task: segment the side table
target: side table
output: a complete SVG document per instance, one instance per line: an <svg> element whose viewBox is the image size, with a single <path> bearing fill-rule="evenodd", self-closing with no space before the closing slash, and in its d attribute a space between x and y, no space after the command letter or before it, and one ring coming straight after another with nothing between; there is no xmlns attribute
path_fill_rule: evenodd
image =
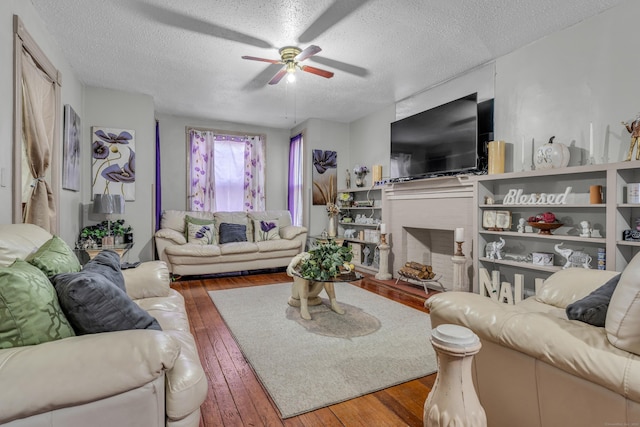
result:
<svg viewBox="0 0 640 427"><path fill-rule="evenodd" d="M133 242L129 243L110 246L101 246L97 248L77 249L77 253L78 257L83 265L89 260L93 259L95 256L103 250L110 250L115 251L119 255L121 260L133 246L135 244Z"/></svg>

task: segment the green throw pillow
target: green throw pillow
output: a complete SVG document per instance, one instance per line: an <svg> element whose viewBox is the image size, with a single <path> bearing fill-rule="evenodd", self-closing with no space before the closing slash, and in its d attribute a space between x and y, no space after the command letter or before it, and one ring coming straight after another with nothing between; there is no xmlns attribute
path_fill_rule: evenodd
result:
<svg viewBox="0 0 640 427"><path fill-rule="evenodd" d="M187 241L192 243L194 242L204 244L216 244L215 223L214 219L205 219L192 217L188 215L185 215L185 237ZM209 228L210 234L206 230L200 230L200 227L193 227L195 226L205 226ZM201 231L200 237L196 237L196 234Z"/></svg>
<svg viewBox="0 0 640 427"><path fill-rule="evenodd" d="M255 219L257 220L253 220L254 224L255 236L255 241L263 241L280 239L279 230L279 224L278 220L274 219L270 220L259 220Z"/></svg>
<svg viewBox="0 0 640 427"><path fill-rule="evenodd" d="M41 270L25 261L16 260L10 267L0 267L0 348L7 348L31 345L57 340L75 335L73 330L61 309L55 290L49 280Z"/></svg>
<svg viewBox="0 0 640 427"><path fill-rule="evenodd" d="M38 268L49 278L57 274L62 273L77 272L82 269L77 257L69 246L59 236L54 236L46 242L33 254L27 257L26 261Z"/></svg>

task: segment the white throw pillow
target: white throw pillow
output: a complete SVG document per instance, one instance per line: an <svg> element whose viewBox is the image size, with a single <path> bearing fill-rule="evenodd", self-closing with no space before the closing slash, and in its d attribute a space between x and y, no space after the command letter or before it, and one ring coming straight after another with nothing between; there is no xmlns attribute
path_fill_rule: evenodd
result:
<svg viewBox="0 0 640 427"><path fill-rule="evenodd" d="M605 324L608 339L610 343L616 347L629 352L640 355L640 253L634 257L621 274L620 280L611 298L608 309Z"/></svg>
<svg viewBox="0 0 640 427"><path fill-rule="evenodd" d="M201 223L197 223L187 222L187 243L195 243L203 245L214 244L215 242L215 230L214 221L207 224Z"/></svg>
<svg viewBox="0 0 640 427"><path fill-rule="evenodd" d="M273 240L280 239L279 230L279 221L275 219L269 220L257 220L253 220L254 223L255 239L256 242L261 241Z"/></svg>

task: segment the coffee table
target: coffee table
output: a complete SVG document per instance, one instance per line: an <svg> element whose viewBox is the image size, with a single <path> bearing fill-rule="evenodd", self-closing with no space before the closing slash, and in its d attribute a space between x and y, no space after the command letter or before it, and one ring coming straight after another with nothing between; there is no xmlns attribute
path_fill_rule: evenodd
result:
<svg viewBox="0 0 640 427"><path fill-rule="evenodd" d="M320 305L322 301L318 295L324 289L329 297L331 310L339 314L344 314L345 312L339 305L336 300L334 282L347 282L359 280L364 277L360 274L352 271L349 275L344 274L329 280L312 280L306 279L294 273L293 278L292 293L287 303L294 307L300 307L300 312L302 319L311 320L312 318L308 310L308 306Z"/></svg>

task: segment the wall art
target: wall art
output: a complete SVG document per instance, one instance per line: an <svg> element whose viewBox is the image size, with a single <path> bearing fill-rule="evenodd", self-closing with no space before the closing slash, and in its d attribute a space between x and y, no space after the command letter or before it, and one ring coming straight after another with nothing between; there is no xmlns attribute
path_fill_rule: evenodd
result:
<svg viewBox="0 0 640 427"><path fill-rule="evenodd" d="M93 126L92 131L92 194L106 194L123 195L126 201L135 201L135 131L129 130L117 129Z"/></svg>
<svg viewBox="0 0 640 427"><path fill-rule="evenodd" d="M335 203L337 195L337 151L312 149L313 159L312 178L313 186L312 195L313 205L325 205L328 203Z"/></svg>
<svg viewBox="0 0 640 427"><path fill-rule="evenodd" d="M62 188L67 190L80 191L80 177L81 173L80 166L80 151L81 129L81 121L79 117L71 106L67 104L64 108L63 152Z"/></svg>

